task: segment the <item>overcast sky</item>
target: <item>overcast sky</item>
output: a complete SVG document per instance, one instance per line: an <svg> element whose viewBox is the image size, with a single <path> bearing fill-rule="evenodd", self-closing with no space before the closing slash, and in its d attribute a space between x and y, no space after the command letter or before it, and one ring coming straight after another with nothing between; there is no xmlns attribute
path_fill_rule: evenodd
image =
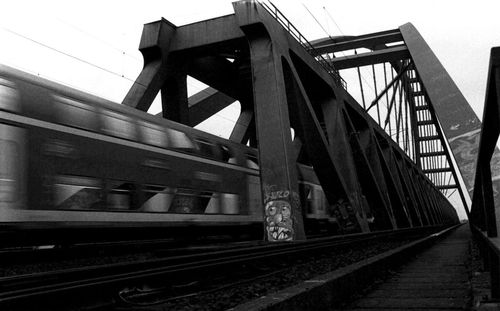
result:
<svg viewBox="0 0 500 311"><path fill-rule="evenodd" d="M143 24L163 17L178 25L222 15L232 13L231 1L221 0L143 1L95 1L17 0L4 2L0 14L0 37L2 44L0 51L0 61L120 102L142 67L142 57L137 49ZM409 1L393 0L365 1L285 0L275 0L274 2L309 40L327 36L324 29L331 35L351 34L356 35L395 28L407 22L413 23L436 54L464 94L475 111L481 117L490 47L500 44L500 19L495 16L500 8L499 1L470 1L432 0ZM82 62L35 43L30 39L83 60ZM306 9L312 13L322 26L322 29ZM87 64L93 64L105 70Z"/></svg>
<svg viewBox="0 0 500 311"><path fill-rule="evenodd" d="M142 56L137 50L143 25L163 17L177 25L233 13L231 1L221 0L185 0L181 1L151 0L133 1L129 0L43 1L29 0L4 1L0 15L0 38L2 45L0 52L0 62L97 95L118 102L122 100L142 68ZM320 38L329 35L358 35L396 28L410 21L419 31L441 61L478 115L482 118L489 52L492 46L500 45L500 20L497 16L500 6L499 1L429 0L412 1L396 0L347 0L343 1L307 0L277 0L273 1L309 40ZM219 113L220 119L218 123L230 128L236 117L234 107ZM200 84L189 81L190 94L203 88ZM156 104L152 112L159 112L160 106Z"/></svg>

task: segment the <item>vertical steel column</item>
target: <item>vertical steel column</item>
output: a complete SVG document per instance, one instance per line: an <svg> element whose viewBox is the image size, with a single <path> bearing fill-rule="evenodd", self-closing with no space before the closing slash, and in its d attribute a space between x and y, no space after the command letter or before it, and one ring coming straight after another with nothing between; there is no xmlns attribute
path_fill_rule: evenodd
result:
<svg viewBox="0 0 500 311"><path fill-rule="evenodd" d="M237 65L238 71L238 91L241 110L237 121L231 133L229 138L231 141L235 141L242 144L246 144L247 141L255 139L255 130L253 102L252 75L250 61L249 57L246 54L245 57L239 60Z"/></svg>
<svg viewBox="0 0 500 311"><path fill-rule="evenodd" d="M366 110L366 106L364 92L363 87L362 78L359 66L355 68L357 68L357 72L359 81L361 94L363 109ZM357 51L355 49L355 55L357 55Z"/></svg>
<svg viewBox="0 0 500 311"><path fill-rule="evenodd" d="M375 98L378 94L377 89L376 75L375 71L375 67L372 63L372 71L374 86ZM380 109L378 101L376 106L377 110L377 120L379 125L382 126L381 122L380 113Z"/></svg>
<svg viewBox="0 0 500 311"><path fill-rule="evenodd" d="M250 56L253 79L253 91L256 127L259 155L259 163L261 174L261 182L266 220L266 236L269 241L285 241L305 239L302 215L299 196L296 166L291 136L289 114L283 73L280 56L274 49L272 41L264 27L258 23L241 27L247 37L250 49Z"/></svg>
<svg viewBox="0 0 500 311"><path fill-rule="evenodd" d="M500 47L491 48L489 68L486 90L485 103L479 146L478 157L476 167L475 180L471 212L471 216L472 228L481 241L481 246L482 254L486 268L490 270L491 292L491 297L495 299L500 298L500 248L498 244L498 228L500 225L500 202L498 202L499 196L494 193L494 188L498 188L498 180L494 180L498 175L498 167L499 163L497 143L500 133Z"/></svg>
<svg viewBox="0 0 500 311"><path fill-rule="evenodd" d="M162 116L167 119L172 120L189 126L189 112L187 86L187 66L184 59L170 57L166 65L167 69L167 76L161 90L162 112Z"/></svg>
<svg viewBox="0 0 500 311"><path fill-rule="evenodd" d="M167 75L167 69L165 65L168 58L171 39L173 38L177 27L163 18L162 20L152 23L146 24L143 29L139 49L143 56L144 60L144 67L140 74L132 86L122 102L122 104L144 111L148 110L159 91L163 85Z"/></svg>

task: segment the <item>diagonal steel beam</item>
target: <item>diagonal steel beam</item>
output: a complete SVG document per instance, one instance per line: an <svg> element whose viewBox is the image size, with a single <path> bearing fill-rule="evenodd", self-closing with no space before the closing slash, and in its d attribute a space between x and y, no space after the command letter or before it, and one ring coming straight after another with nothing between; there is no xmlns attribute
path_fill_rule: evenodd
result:
<svg viewBox="0 0 500 311"><path fill-rule="evenodd" d="M254 117L254 113L252 109L246 109L242 110L234 127L231 133L229 140L244 144L251 137L250 133L252 125L255 122Z"/></svg>
<svg viewBox="0 0 500 311"><path fill-rule="evenodd" d="M353 152L358 178L364 193L372 210L373 215L378 221L378 229L396 229L397 225L394 214L393 208L389 199L385 183L379 166L378 157L372 155L369 157L369 150L367 144L363 144L361 134L365 131L365 139L369 134L369 129L367 128L364 130L356 128L348 113L344 109L344 116L345 122L349 135L349 142Z"/></svg>
<svg viewBox="0 0 500 311"><path fill-rule="evenodd" d="M195 126L209 118L221 110L232 104L236 100L215 89L209 87L193 95L188 98L188 120L187 125L194 127ZM163 116L163 112L160 112L155 115L161 117Z"/></svg>
<svg viewBox="0 0 500 311"><path fill-rule="evenodd" d="M355 217L362 231L366 232L370 230L365 216L364 206L361 197L362 193L356 177L354 162L352 158L349 144L346 138L345 131L340 122L327 124L337 128L329 130L330 145L317 117L316 113L298 73L293 65L283 61L283 67L285 75L285 84L290 110L295 113L291 116L296 126L296 133L304 143L308 158L310 159L329 202L333 205L342 200L348 199L350 205L356 212ZM330 97L328 106L331 114L339 116L331 118L338 121L341 112L334 99ZM342 165L338 162L342 155ZM337 147L333 153L333 144Z"/></svg>
<svg viewBox="0 0 500 311"><path fill-rule="evenodd" d="M144 67L140 74L124 98L122 104L144 111L148 110L156 96L162 87L167 77L168 69L166 65L169 54L170 43L175 35L176 26L163 19L159 21L145 25L142 34L139 49L143 56L144 60Z"/></svg>
<svg viewBox="0 0 500 311"><path fill-rule="evenodd" d="M238 75L236 66L225 58L220 56L206 56L193 59L189 62L188 72L187 73L194 78L223 92L229 96L236 99L239 97L238 90Z"/></svg>
<svg viewBox="0 0 500 311"><path fill-rule="evenodd" d="M375 64L380 63L398 61L404 59L409 58L410 55L406 46L402 45L403 46L397 46L360 54L334 58L330 61L333 66L338 70Z"/></svg>
<svg viewBox="0 0 500 311"><path fill-rule="evenodd" d="M189 126L195 126L209 118L213 115L235 102L235 99L225 94L214 89L209 87L195 94L188 98L189 122Z"/></svg>
<svg viewBox="0 0 500 311"><path fill-rule="evenodd" d="M405 66L404 66L398 74L392 80L385 88L382 92L380 92L372 102L370 106L365 110L368 111L373 107L373 106L377 104L379 100L383 97L394 84L398 82L402 75L405 73L406 69L408 69L409 65L409 64Z"/></svg>

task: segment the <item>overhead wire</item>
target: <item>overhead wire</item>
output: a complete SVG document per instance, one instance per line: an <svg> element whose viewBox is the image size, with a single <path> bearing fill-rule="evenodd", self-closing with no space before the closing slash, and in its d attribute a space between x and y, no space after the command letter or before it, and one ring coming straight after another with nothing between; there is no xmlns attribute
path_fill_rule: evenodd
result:
<svg viewBox="0 0 500 311"><path fill-rule="evenodd" d="M64 24L85 35L90 38L103 44L119 52L123 55L131 58L139 62L143 62L141 61L143 60L131 54L127 53L124 49L117 47L113 44L86 31L67 21L60 18L56 18L59 22Z"/></svg>
<svg viewBox="0 0 500 311"><path fill-rule="evenodd" d="M132 82L135 82L135 79L133 79L129 78L124 75L111 70L96 64L90 62L86 60L68 53L53 47L34 39L19 33L15 31L8 28L2 28L6 31L17 36L29 41L46 48L54 51L67 57L71 58L88 65L96 68L113 75L123 78Z"/></svg>
<svg viewBox="0 0 500 311"><path fill-rule="evenodd" d="M341 30L339 26L333 18L328 11L324 5L323 8L323 9L329 17L341 34L344 35L343 31Z"/></svg>
<svg viewBox="0 0 500 311"><path fill-rule="evenodd" d="M93 63L84 59L61 50L47 44L39 41L27 36L8 28L2 27L3 30L21 38L58 53L67 57L73 59L90 66L118 77L140 85L146 87L146 85L142 84L134 79L128 77L124 75L99 65ZM99 97L103 96L94 93L88 90L81 89L81 87L77 87L61 81L56 81L70 87L76 88ZM210 95L210 93L205 89L203 89L191 83L187 83L192 87L196 89L200 92L203 92ZM238 121L226 117L216 112L215 115L228 121L234 124ZM114 47L114 49L124 53L121 49ZM29 72L34 73L32 70L27 70L24 68L22 69ZM105 42L99 39L93 38L101 42ZM40 77L40 73L35 73ZM85 33L84 30L80 32ZM87 35L92 36L87 33ZM134 59L138 59L134 57ZM77 29L76 27L73 28Z"/></svg>
<svg viewBox="0 0 500 311"><path fill-rule="evenodd" d="M304 7L316 22L320 27L327 35L330 39L333 39L329 33L328 32L317 19L307 7L303 2L302 4Z"/></svg>

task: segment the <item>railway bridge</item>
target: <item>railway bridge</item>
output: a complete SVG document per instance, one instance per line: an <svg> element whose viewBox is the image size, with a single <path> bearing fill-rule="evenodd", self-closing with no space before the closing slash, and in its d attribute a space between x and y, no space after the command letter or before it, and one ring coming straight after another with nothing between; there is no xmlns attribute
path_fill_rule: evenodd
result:
<svg viewBox="0 0 500 311"><path fill-rule="evenodd" d="M500 299L500 242L498 235L500 196L500 154L496 145L500 130L500 49L492 48L482 123L418 30L410 22L390 30L354 36L337 36L310 41L269 1L234 1L234 13L181 26L163 19L144 25L139 47L145 66L119 106L77 91L62 90L49 82L33 82L37 79L0 67L0 142L28 137L17 149L4 146L2 161L14 157L14 150L20 154L11 171L0 165L0 172L14 171L26 157L30 172L0 179L0 207L7 209L1 214L2 234L21 228L28 231L42 223L51 234L73 232L73 225L87 233L102 225L133 231L147 223L157 231L195 228L213 230L248 229L241 224L258 223L264 237L263 258L271 258L266 247L271 245L284 254L296 254L292 247L317 250L319 244L306 245L309 236L322 231L343 238L389 237L396 232L415 238L416 232L434 233L427 237L343 269L309 279L301 285L234 307L241 310L281 310L338 307L337 296L356 290L365 279L378 277L376 271L398 266L398 272L381 287L351 305L340 305L346 309L456 309L492 306ZM237 101L241 109L228 141L191 129ZM489 275L481 291L469 287L476 281L469 262L482 260L480 274ZM14 283L12 292L0 294L0 302L12 303L24 294L21 283ZM189 97L187 85L188 76L202 82L207 88ZM160 93L162 109L158 116L145 116L147 111ZM238 250L231 254L232 264L253 257ZM12 199L16 193L26 195L29 208L24 208L25 201ZM414 260L401 269L400 255ZM210 256L201 266L219 267ZM108 279L109 284L144 276L125 276L119 281ZM458 217L459 208L466 213L468 225ZM45 107L32 107L34 95ZM477 247L480 257L474 259L469 250ZM428 249L415 260L415 249ZM7 289L14 278L3 278ZM28 280L24 284L38 284L39 280ZM471 290L481 297L473 301ZM39 223L29 222L38 216Z"/></svg>
<svg viewBox="0 0 500 311"><path fill-rule="evenodd" d="M483 243L482 251L491 270L493 298L500 295L498 282L499 252L497 236L499 193L496 189L500 177L498 149L494 144L498 135L498 53L492 54L484 119L485 127L481 137L481 123L458 88L416 28L410 22L394 29L364 35L331 37L310 41L269 1L242 1L233 3L235 13L178 27L164 19L144 25L139 48L144 57L144 68L121 104L144 111L148 110L157 94L161 91L162 117L190 126L195 126L234 102L239 100L241 111L229 139L258 149L262 204L264 209L266 240L272 241L305 239L304 216L311 212L306 205L312 194L301 183L297 163L311 166L325 194L328 206L327 214L336 218L343 231L362 232L454 224L458 223L456 208L461 205L470 221L470 227ZM188 75L208 85L206 89L188 98L186 79ZM472 213L466 196L473 197ZM279 228L285 228L287 235L277 235Z"/></svg>
<svg viewBox="0 0 500 311"><path fill-rule="evenodd" d="M359 36L327 38L310 42L271 3L244 1L234 3L234 14L178 27L163 19L144 26L139 49L144 57L144 68L121 104L146 111L161 90L163 117L190 126L195 126L235 101L241 103L241 112L229 139L258 149L263 206L267 217L267 239L274 242L273 229L283 226L292 233L284 239L295 240L304 239L303 214L308 211L299 198L310 195L304 187L299 187L297 163L312 166L330 206L329 214L345 221L342 225L363 232L458 222L456 212L445 196L455 190L467 212L467 206L460 182L458 168L462 169L467 190L472 184L473 158L469 157L479 131L480 123L461 93L418 32L410 23L396 29ZM189 75L208 85L208 89L188 98L186 80ZM360 80L348 83L342 72L356 71ZM370 68L369 86L359 68L364 66ZM352 96L357 92L361 103ZM277 214L283 221L276 223Z"/></svg>

